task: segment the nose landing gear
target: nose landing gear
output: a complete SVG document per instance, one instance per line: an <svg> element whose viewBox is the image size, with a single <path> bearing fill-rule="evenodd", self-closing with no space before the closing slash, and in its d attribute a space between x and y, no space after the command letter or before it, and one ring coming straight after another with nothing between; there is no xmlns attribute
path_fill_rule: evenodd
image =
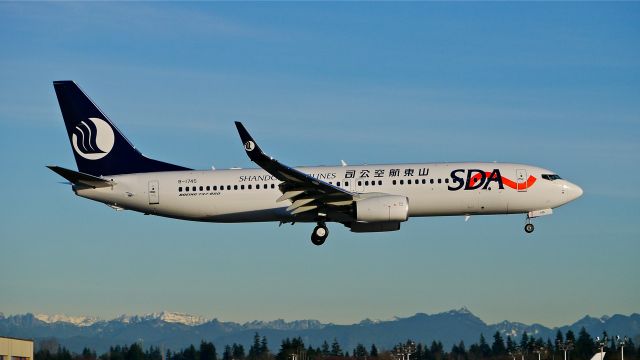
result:
<svg viewBox="0 0 640 360"><path fill-rule="evenodd" d="M314 229L311 236L311 240L314 245L319 246L323 244L328 236L329 232L324 222L319 222L317 226Z"/></svg>
<svg viewBox="0 0 640 360"><path fill-rule="evenodd" d="M534 230L535 229L533 224L529 222L527 224L526 222L524 229L526 233L532 233Z"/></svg>

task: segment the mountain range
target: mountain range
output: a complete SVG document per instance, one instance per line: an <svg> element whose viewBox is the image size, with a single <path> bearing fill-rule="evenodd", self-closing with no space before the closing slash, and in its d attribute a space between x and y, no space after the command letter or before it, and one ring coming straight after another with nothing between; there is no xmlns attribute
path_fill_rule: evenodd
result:
<svg viewBox="0 0 640 360"><path fill-rule="evenodd" d="M490 344L496 330L506 336L519 339L525 330L529 335L553 340L558 329L565 333L570 329L577 333L583 326L594 337L606 330L610 334L640 337L640 314L606 316L598 318L587 316L569 325L553 328L549 328L539 324L527 324L505 321L495 324L487 324L467 309L463 308L435 314L418 313L410 317L381 321L366 320L350 325L339 325L312 320L285 321L280 319L272 321L253 321L244 323L226 322L183 313L165 312L131 316L125 315L109 320L92 317L36 314L26 314L5 316L0 312L0 335L38 340L54 338L72 351L79 352L86 346L103 354L110 346L142 342L145 347L151 345L177 350L204 340L211 341L221 350L224 345L235 343L243 344L248 349L256 332L267 337L271 351L276 351L284 338L301 337L307 345L320 346L325 340L331 343L335 337L345 350L351 350L359 343L368 345L375 343L379 348L388 349L408 339L428 343L434 340L442 341L446 349L462 340L468 345L477 342L482 333Z"/></svg>

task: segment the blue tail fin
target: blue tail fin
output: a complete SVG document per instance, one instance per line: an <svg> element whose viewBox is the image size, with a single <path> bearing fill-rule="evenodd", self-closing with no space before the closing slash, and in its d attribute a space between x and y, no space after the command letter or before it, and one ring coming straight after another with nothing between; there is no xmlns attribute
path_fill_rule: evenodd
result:
<svg viewBox="0 0 640 360"><path fill-rule="evenodd" d="M150 159L141 154L125 137L109 119L73 81L54 81L54 87L78 168L80 172L96 176L164 171L190 170L188 168Z"/></svg>

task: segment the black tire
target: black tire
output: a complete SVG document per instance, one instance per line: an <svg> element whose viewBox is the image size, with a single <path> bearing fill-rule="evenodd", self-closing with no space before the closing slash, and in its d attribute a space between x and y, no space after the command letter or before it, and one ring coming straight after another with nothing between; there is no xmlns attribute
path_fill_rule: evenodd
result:
<svg viewBox="0 0 640 360"><path fill-rule="evenodd" d="M535 229L533 224L528 223L528 224L525 225L524 229L526 233L532 233L534 230Z"/></svg>
<svg viewBox="0 0 640 360"><path fill-rule="evenodd" d="M311 236L311 240L313 244L319 246L323 244L328 236L329 232L327 227L324 225L319 225L315 227Z"/></svg>

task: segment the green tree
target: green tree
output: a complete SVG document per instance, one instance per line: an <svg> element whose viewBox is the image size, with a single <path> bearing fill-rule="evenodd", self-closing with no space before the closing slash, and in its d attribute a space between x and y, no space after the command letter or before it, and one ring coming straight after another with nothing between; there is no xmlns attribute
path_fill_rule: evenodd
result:
<svg viewBox="0 0 640 360"><path fill-rule="evenodd" d="M233 354L232 349L230 345L226 345L223 352L222 359L223 360L233 360Z"/></svg>
<svg viewBox="0 0 640 360"><path fill-rule="evenodd" d="M330 355L330 350L328 342L325 340L322 345L321 347L321 351L322 355L326 356Z"/></svg>
<svg viewBox="0 0 640 360"><path fill-rule="evenodd" d="M200 345L200 360L217 360L217 355L215 346L210 342L206 342L203 340Z"/></svg>
<svg viewBox="0 0 640 360"><path fill-rule="evenodd" d="M257 360L260 358L261 352L261 339L257 331L254 335L253 343L249 350L248 357L251 360Z"/></svg>
<svg viewBox="0 0 640 360"><path fill-rule="evenodd" d="M494 339L491 349L493 356L502 356L506 354L506 350L505 346L504 341L499 331L496 331L493 337Z"/></svg>
<svg viewBox="0 0 640 360"><path fill-rule="evenodd" d="M233 359L237 360L244 359L245 359L245 351L243 345L239 344L233 343L232 347L232 351Z"/></svg>
<svg viewBox="0 0 640 360"><path fill-rule="evenodd" d="M125 360L145 360L144 353L141 346L137 343L133 343L128 349L125 354Z"/></svg>
<svg viewBox="0 0 640 360"><path fill-rule="evenodd" d="M371 357L378 357L378 350L375 344L372 344L369 352Z"/></svg>
<svg viewBox="0 0 640 360"><path fill-rule="evenodd" d="M561 348L561 346L564 342L564 338L562 333L561 330L558 330L556 334L555 341L555 351L558 352L562 351Z"/></svg>
<svg viewBox="0 0 640 360"><path fill-rule="evenodd" d="M588 333L584 327L579 330L578 338L575 343L575 351L579 359L589 359L592 357L596 350L593 339Z"/></svg>
<svg viewBox="0 0 640 360"><path fill-rule="evenodd" d="M331 350L330 355L335 356L343 356L343 352L336 338L335 337L331 345Z"/></svg>
<svg viewBox="0 0 640 360"><path fill-rule="evenodd" d="M357 358L362 358L370 356L365 346L360 343L358 343L356 347L353 351L353 356Z"/></svg>

